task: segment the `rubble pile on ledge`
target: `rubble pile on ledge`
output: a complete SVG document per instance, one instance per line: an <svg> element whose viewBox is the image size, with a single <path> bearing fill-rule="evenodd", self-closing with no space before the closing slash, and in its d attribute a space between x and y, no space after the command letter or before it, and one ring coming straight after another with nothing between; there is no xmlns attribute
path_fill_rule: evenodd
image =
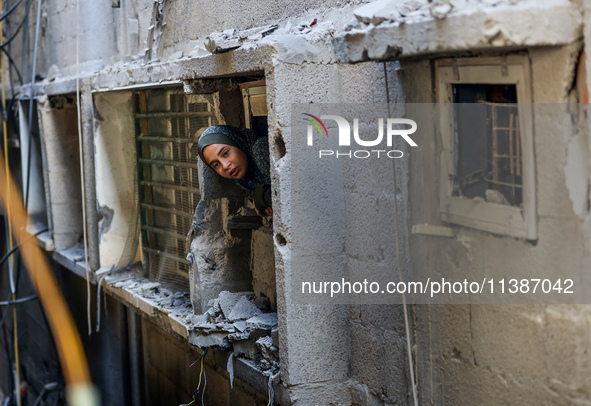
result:
<svg viewBox="0 0 591 406"><path fill-rule="evenodd" d="M192 331L197 334L191 334L189 341L194 345L201 347L216 347L228 349L233 348L235 357L243 357L255 361L263 371L278 369L277 313L263 313L264 304L257 302L254 298L254 293L250 292L233 293L226 291L222 291L218 298L209 301L209 308L203 315L192 315Z"/></svg>

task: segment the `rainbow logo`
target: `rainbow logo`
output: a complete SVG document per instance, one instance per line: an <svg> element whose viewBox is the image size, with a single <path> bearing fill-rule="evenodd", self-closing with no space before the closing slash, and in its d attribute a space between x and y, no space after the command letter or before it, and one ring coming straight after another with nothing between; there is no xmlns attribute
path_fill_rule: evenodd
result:
<svg viewBox="0 0 591 406"><path fill-rule="evenodd" d="M313 115L306 113L301 113L312 118L317 121L314 121L310 119L305 118L303 119L307 121L314 125L319 131L322 137L323 133L328 139L328 133L326 128L323 122L317 117ZM321 130L320 126L316 123L317 122L322 126ZM323 128L324 130L324 134L322 130ZM308 133L311 134L311 132Z"/></svg>

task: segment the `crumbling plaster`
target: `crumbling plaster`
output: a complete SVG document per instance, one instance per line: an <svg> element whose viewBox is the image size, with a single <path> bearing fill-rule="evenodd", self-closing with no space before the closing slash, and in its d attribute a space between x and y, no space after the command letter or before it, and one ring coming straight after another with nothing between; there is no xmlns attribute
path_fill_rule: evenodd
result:
<svg viewBox="0 0 591 406"><path fill-rule="evenodd" d="M352 21L344 30L338 33L335 39L335 47L339 60L346 62L355 62L451 52L459 52L489 49L566 45L582 37L582 17L580 4L566 0L540 0L458 1L453 0L432 2L412 0L406 1L382 0L365 6L356 11L357 20ZM443 5L444 13L437 12Z"/></svg>
<svg viewBox="0 0 591 406"><path fill-rule="evenodd" d="M400 38L411 41L405 55L501 46L558 45L571 43L580 37L580 17L570 3L555 1L524 5L534 10L530 21L545 21L557 15L564 21L547 40L538 35L528 38L502 34L510 39L503 43L467 34L482 22L482 12L450 14L449 20L384 25L382 34L363 32L358 60L349 49L343 58L342 41L334 49L331 37L352 16L351 10L339 11L321 8L323 16L335 15L339 18L320 26L328 35L291 38L292 26L258 44L249 44L225 54L205 55L199 43L209 33L230 28L249 28L279 21L299 3L284 7L277 18L258 17L262 11L247 13L222 21L193 16L201 5L184 13L187 23L201 31L191 39L190 30L179 21L183 13L173 10L168 24L176 26L165 47L164 60L178 50L193 48L195 53L187 57L147 65L108 54L102 59L101 48L82 57L82 88L99 92L135 86L178 84L180 80L259 72L266 73L274 197L274 236L282 379L294 404L349 404L352 399L361 404L405 403L407 392L401 308L295 305L290 298L292 220L290 165L291 103L354 102L393 102L432 101L430 64L418 61L403 66L399 83L396 62L385 65L391 94L385 97L384 64L374 62L352 66L337 63L337 54L342 61L364 61L364 45L371 49L369 57L392 57L387 45L374 46L380 38ZM463 391L478 405L495 398L491 388L508 388L515 399L539 395L534 388L557 390L560 395L580 396L546 374L531 376L516 364L529 355L514 355L518 348L530 348L529 340L543 331L553 345L582 339L541 328L548 319L560 326L566 320L576 320L567 329L577 329L588 322L582 310L556 306L523 308L517 313L510 308L469 306L415 307L420 381L423 398L455 402ZM539 178L541 201L539 210L541 230L538 245L464 229L451 247L431 237L412 237L409 248L401 248L412 256L412 266L434 266L419 253L427 251L439 261L463 268L511 264L533 270L538 266L565 266L583 268L589 259L580 245L570 245L559 237L567 233L579 237L590 225L571 213L581 213L580 196L576 195L577 204L558 198L571 171L558 162L559 171ZM439 169L433 161L436 142L427 138L413 154L410 168L396 168L401 188L400 227L404 227L408 215L412 223L438 223L437 198L432 188ZM573 48L531 50L535 100L566 101L566 83L572 80L572 65L563 63L564 55L572 61ZM61 75L44 85L46 93L60 93L74 89L72 58L58 68ZM515 345L491 347L491 325L503 326L497 341L505 342L507 333L527 327L523 335L515 338ZM343 186L349 210L364 202L359 189ZM352 228L330 236L330 241L363 236L369 230ZM138 10L139 39L143 41L150 7ZM448 38L457 29L472 42L436 43L432 38ZM544 166L553 152L539 140L538 169ZM556 71L562 72L550 86L535 76L556 75ZM552 256L558 240L563 248L563 263ZM302 19L315 16L313 5L305 5ZM323 239L322 231L310 226L311 239ZM533 350L549 364L554 359L539 348ZM73 49L71 39L63 40L59 47ZM429 27L437 27L437 35L424 37ZM513 16L505 10L496 17L507 16L508 26ZM454 385L441 385L447 378L460 389L450 389ZM494 251L507 253L504 258L495 258ZM109 35L104 43L113 44L116 40ZM561 151L567 151L567 144L561 139ZM574 159L574 166L578 172L582 164ZM404 191L410 177L410 192ZM514 382L534 385L508 385ZM205 25L194 24L204 18ZM348 31L338 38L354 34ZM546 25L531 32L539 33ZM500 321L489 325L489 319Z"/></svg>
<svg viewBox="0 0 591 406"><path fill-rule="evenodd" d="M316 18L335 22L340 27L351 18L352 10L365 0L294 1L267 2L263 1L234 3L228 1L212 3L203 1L182 3L169 1L161 2L168 6L166 24L161 32L160 48L158 61L163 61L208 55L203 43L210 33L230 29L242 30L278 23L282 25L291 24L310 23ZM81 72L95 72L120 62L143 61L147 45L148 33L152 23L153 3L135 0L122 2L120 8L112 8L110 2L80 2L80 19L79 58ZM71 0L46 3L44 7L44 28L41 40L46 50L46 56L39 66L39 71L51 78L67 77L76 74L76 47L77 41L75 25L77 18L76 2ZM96 35L97 31L101 33L100 39Z"/></svg>
<svg viewBox="0 0 591 406"><path fill-rule="evenodd" d="M590 386L578 377L586 374L588 360L580 346L589 340L586 329L589 323L587 306L545 305L415 305L418 380L421 399L437 404L555 404L588 403ZM591 218L586 205L589 178L584 117L576 108L570 113L565 102L572 100L573 79L582 44L576 42L563 47L530 49L528 53L531 61L533 100L537 104L534 127L538 236L536 243L458 227L456 239L414 235L409 242L413 268L440 270L442 274L452 274L474 278L501 270L509 275L535 278L544 273L558 277L567 271L587 280L585 272L591 259L588 248L591 244L589 231ZM437 140L433 133L422 140L421 149L411 157L410 201L412 205L411 224L447 225L440 222L437 190L429 187L429 183L439 172ZM401 79L408 102L432 102L434 98L430 84L433 66L429 61L402 62Z"/></svg>
<svg viewBox="0 0 591 406"><path fill-rule="evenodd" d="M158 63L146 66L134 62L107 67L95 74L84 73L81 78L81 88L103 91L145 86L179 83L179 78L186 79L264 71L267 81L272 169L274 185L274 236L277 276L277 305L280 318L280 344L282 379L294 404L322 404L321 399L350 404L348 387L356 391L355 380L366 382L364 388L374 394L385 392L387 401L406 394L406 383L403 370L394 370L397 376L387 381L375 381L376 374L381 374L380 369L367 371L359 367L350 382L350 364L366 363L362 343L376 333L398 342L394 347L384 343L384 349L393 357L392 362L398 365L404 350L400 344L403 334L401 329L392 329L391 322L400 323L401 312L399 307L374 328L375 321L351 325L349 306L335 306L327 309L316 306L292 305L286 289L290 272L290 216L291 194L289 170L291 103L295 102L386 101L384 87L377 95L371 84L377 80L384 83L384 64L371 64L355 67L336 64L329 35L335 29L330 25L323 24L320 28L329 36L312 32L311 36L294 49L289 48L289 36L274 38L255 46L248 45L229 53ZM45 84L46 93L60 93L75 86L73 77L59 77ZM387 64L393 89L390 100L398 100L394 64ZM350 357L349 350L351 338L358 342L353 361ZM353 203L360 197L353 188L348 199ZM377 363L380 351L371 352ZM282 138L280 144L273 141L278 137ZM319 53L325 55L317 60ZM352 229L350 237L357 231ZM313 330L323 334L312 334Z"/></svg>

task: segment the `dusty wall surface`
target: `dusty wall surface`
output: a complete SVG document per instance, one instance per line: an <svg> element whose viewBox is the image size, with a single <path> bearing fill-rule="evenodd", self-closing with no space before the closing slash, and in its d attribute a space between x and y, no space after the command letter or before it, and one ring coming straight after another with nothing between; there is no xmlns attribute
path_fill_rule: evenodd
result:
<svg viewBox="0 0 591 406"><path fill-rule="evenodd" d="M192 364L200 359L202 351L171 336L156 326L145 321L142 325L142 334L144 358L144 367L146 371L146 404L154 406L168 404L186 404L192 400L193 393L199 381L200 363ZM227 360L227 354L209 351L204 362L204 366L207 382L204 395L205 404L216 406L236 405L241 406L255 406L267 403L265 395L257 392L240 380L235 378L233 382L234 388L230 389L229 373L218 366ZM219 358L223 360L216 364L214 358ZM196 403L201 404L201 394Z"/></svg>
<svg viewBox="0 0 591 406"><path fill-rule="evenodd" d="M588 341L588 305L468 305L448 306L415 305L419 387L422 401L437 404L470 404L489 405L502 403L539 404L588 404L590 386L580 378L589 362L581 346ZM460 227L456 238L443 238L431 236L414 236L410 239L412 266L417 268L478 274L492 274L495 269L503 269L518 275L534 278L542 271L554 271L557 276L563 269L583 276L588 268L591 224L588 208L581 203L587 200L589 173L586 135L576 129L583 117L573 113L572 121L558 108L548 115L536 115L534 121L534 134L538 237L535 243ZM573 78L581 45L575 43L571 46L530 50L533 94L533 101L537 103L564 103L573 99ZM439 176L438 145L435 134L431 133L411 160L410 200L412 204L411 224L446 225L439 220L439 197L436 189L428 186ZM426 61L402 63L402 82L407 101L426 102L435 100L429 79L433 75L431 62Z"/></svg>
<svg viewBox="0 0 591 406"><path fill-rule="evenodd" d="M273 175L277 181L278 205L274 206L275 218L278 305L281 352L282 380L287 383L292 399L300 399L301 404L326 404L322 397L331 393L336 404L389 404L406 401L407 393L404 327L401 306L381 307L334 305L328 306L295 304L291 291L291 254L289 248L293 241L291 222L299 222L298 226L308 231L305 241L297 242L304 245L306 254L318 280L338 269L357 267L362 263L369 267L393 267L395 257L392 237L385 241L372 233L377 224L386 235L392 236L397 223L404 233L406 210L401 210L398 224L394 219L395 213L379 219L363 208L375 206L376 199L384 198L387 207L394 195L382 196L380 181L392 185L394 170L390 162L385 171L382 164L374 162L362 168L349 162L333 162L329 169L323 168L320 172L333 174L329 179L317 176L316 183L303 187L291 185L288 162L291 145L291 103L387 102L385 71L387 71L391 101L402 100L393 64L371 63L353 66L316 62L302 65L278 64L267 77L269 95L275 102L269 118L274 136L285 140L287 153L283 158L276 143L271 145L272 157L282 157L275 160ZM294 217L289 210L296 205L306 205L306 201L318 201L342 212L344 223L323 222L320 228L313 216ZM407 200L405 186L408 172L402 160L398 169L401 202ZM329 190L323 182L329 182L343 192L324 196L323 191ZM370 173L382 175L374 181L368 181ZM297 55L304 61L315 53ZM326 386L315 388L310 385L323 382ZM315 255L325 257L322 262L313 259ZM297 199L291 194L290 188L297 190Z"/></svg>
<svg viewBox="0 0 591 406"><path fill-rule="evenodd" d="M97 94L94 100L96 109L95 136L96 162L95 173L97 196L97 208L101 219L99 223L99 239L100 261L101 267L113 264L120 266L125 266L138 255L138 218L137 209L134 204L136 199L137 187L135 183L137 179L135 168L134 124L132 114L132 93L128 91L121 91L108 94ZM126 251L134 252L126 256Z"/></svg>
<svg viewBox="0 0 591 406"><path fill-rule="evenodd" d="M49 200L49 211L51 215L52 227L52 234L55 246L59 249L77 244L82 234L81 186L79 144L76 125L76 105L71 97L59 97L41 102L38 110L41 136L43 158L48 164L45 176L47 181L45 187Z"/></svg>
<svg viewBox="0 0 591 406"><path fill-rule="evenodd" d="M403 313L400 306L337 305L321 306L294 303L290 288L293 275L291 249L293 242L292 227L296 221L310 232L305 242L311 256L328 253L334 261L329 263L308 262L321 275L361 264L390 270L397 261L412 268L453 267L464 269L509 266L524 268L533 275L539 266L584 268L589 261L590 225L585 193L581 193L589 175L584 166L586 138L565 131L562 139L549 138L559 124L550 117L537 117L536 151L539 236L537 244L463 228L454 240L409 236L410 224L440 224L438 198L433 184L439 176L436 136L426 137L408 159L386 169L374 162L360 168L342 160L330 168L339 187L339 196L323 196L341 210L345 223L319 226L307 218L293 218L293 206L318 197L326 179L320 178L292 201L291 132L291 103L366 103L434 101L430 62L405 62L400 72L396 63L369 62L355 65L340 63L333 41L336 32L351 19L358 2L311 2L252 2L225 7L236 12L220 13L225 4L169 3L166 25L152 64L142 64L145 44L153 12L152 3L124 2L119 10L106 3L86 2L82 8L80 53L83 89L104 90L125 87L184 82L190 92L192 79L264 72L267 83L274 213L272 234L255 235L252 245L243 247L244 255L273 243L282 381L288 404L303 405L341 404L372 405L407 404L408 380ZM506 393L508 403L516 399L538 404L555 404L560 399L585 400L588 396L584 352L588 320L585 308L570 306L416 306L416 336L421 399L437 404L497 404L499 393ZM196 369L188 370L185 357L198 355L155 327L144 326L149 377L156 398L176 391L179 403L189 396ZM62 22L75 20L74 1L48 4L47 29L42 70L55 65L45 86L47 92L73 91L76 34ZM534 102L567 102L579 46L531 49ZM211 56L203 47L204 37L215 31L246 29L274 23L280 24L279 32L226 53ZM412 56L440 51L445 32L433 35L432 27L444 26L450 31L471 18L468 12L443 22L432 20L408 25L424 36L402 49ZM542 35L538 29L533 40L510 29L501 15L492 25L510 38L505 44L496 30L470 44L454 40L446 51L464 50L468 47L528 46ZM214 235L230 211L222 184L203 174L202 193ZM396 53L387 46L372 48L381 37L361 32L361 44L342 61L393 58ZM126 168L117 139L97 155L96 181ZM561 45L578 39L581 20L572 11L575 3L556 2L569 22L555 42L542 42L537 45ZM254 275L256 290L268 295L271 265L255 264L263 276ZM399 211L374 216L363 208L390 204L397 199ZM226 374L212 371L211 387L226 393ZM396 258L392 241L384 242L399 227L401 258ZM129 213L129 194L111 199L123 207L120 214ZM386 34L402 35L405 25L384 26ZM379 183L393 184L395 178L398 191L385 195ZM194 306L208 299L195 294L197 273L192 275ZM247 404L262 404L260 395L239 398ZM315 18L320 19L317 28L296 28L303 21L309 23ZM219 404L238 404L233 391ZM114 263L121 256L113 247L108 262ZM372 230L385 224L384 235L375 236ZM96 141L103 142L105 133L99 128ZM221 257L228 246L214 246ZM548 10L539 6L539 15L548 16ZM248 281L239 277L241 290ZM111 246L121 249L121 239ZM96 33L105 33L99 42Z"/></svg>
<svg viewBox="0 0 591 406"><path fill-rule="evenodd" d="M169 1L160 2L166 16L157 15L167 23L162 31L157 27L150 37L150 28L153 23L154 9L153 2L135 0L121 3L121 8L112 8L110 3L80 2L80 37L79 41L81 72L99 70L120 61L128 62L134 59L143 60L146 48L150 47L149 38L159 38L153 45L153 56L161 60L178 59L180 54L196 56L208 54L203 45L206 36L213 32L232 29L241 30L272 24L311 22L315 18L327 18L341 20L343 24L352 18L351 8L363 3L363 0L299 1L282 1L276 2L254 1L211 3L203 1L181 3ZM46 74L51 67L50 77L75 75L76 57L76 2L72 0L56 1L44 5L44 35L42 39L45 57L39 65L39 72Z"/></svg>

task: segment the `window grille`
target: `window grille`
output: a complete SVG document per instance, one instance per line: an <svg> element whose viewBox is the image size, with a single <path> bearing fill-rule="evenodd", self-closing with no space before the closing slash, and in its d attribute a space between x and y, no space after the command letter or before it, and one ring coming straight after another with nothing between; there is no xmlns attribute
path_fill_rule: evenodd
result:
<svg viewBox="0 0 591 406"><path fill-rule="evenodd" d="M144 263L147 267L150 280L170 285L183 290L189 290L189 263L186 259L185 246L186 237L191 225L195 208L200 199L197 168L197 137L208 127L216 123L212 106L203 96L183 94L180 90L138 90L135 95L135 118L142 244Z"/></svg>
<svg viewBox="0 0 591 406"><path fill-rule="evenodd" d="M533 112L529 57L523 53L498 57L485 57L442 59L436 62L437 96L441 139L440 164L440 214L443 221L504 235L533 240L537 238Z"/></svg>
<svg viewBox="0 0 591 406"><path fill-rule="evenodd" d="M454 194L456 196L472 198L478 196L495 203L520 207L523 201L522 190L522 172L521 145L518 110L516 103L516 85L458 84L453 86L455 109L455 129L457 137L457 158L455 175Z"/></svg>

